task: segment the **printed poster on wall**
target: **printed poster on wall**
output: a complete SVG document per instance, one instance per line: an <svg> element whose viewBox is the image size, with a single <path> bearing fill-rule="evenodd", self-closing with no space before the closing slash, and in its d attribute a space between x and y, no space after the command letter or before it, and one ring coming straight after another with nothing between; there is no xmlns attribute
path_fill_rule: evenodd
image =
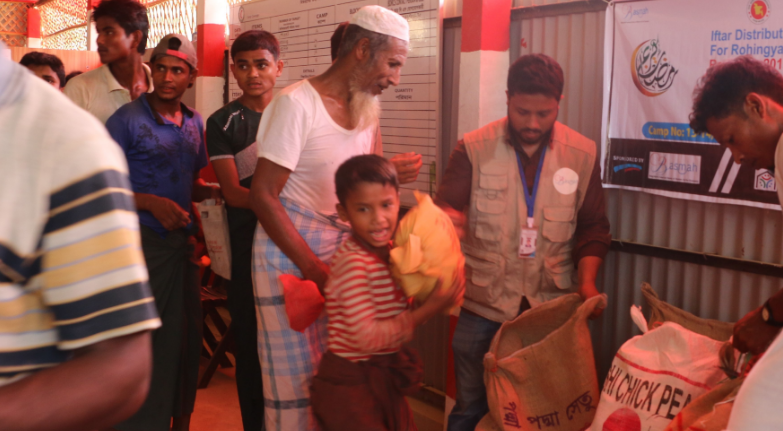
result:
<svg viewBox="0 0 783 431"><path fill-rule="evenodd" d="M605 170L606 185L693 200L744 205L780 210L774 173L734 163L729 151L720 147L710 134L697 134L688 126L693 92L699 80L710 66L748 54L778 69L783 69L783 0L653 0L655 1L615 2L608 11L606 42L612 55L609 105L607 155Z"/></svg>

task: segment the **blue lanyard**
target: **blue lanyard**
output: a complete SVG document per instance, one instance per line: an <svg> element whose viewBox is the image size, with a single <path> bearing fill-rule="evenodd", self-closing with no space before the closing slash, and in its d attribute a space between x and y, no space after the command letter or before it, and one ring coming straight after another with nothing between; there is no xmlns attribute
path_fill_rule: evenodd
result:
<svg viewBox="0 0 783 431"><path fill-rule="evenodd" d="M528 214L528 227L533 227L532 223L534 215L534 207L541 173L546 152L546 143L542 143L544 146L541 153L535 177L532 194L530 192L526 181L526 177L519 153L517 152L517 157L518 167L523 186L524 193Z"/></svg>

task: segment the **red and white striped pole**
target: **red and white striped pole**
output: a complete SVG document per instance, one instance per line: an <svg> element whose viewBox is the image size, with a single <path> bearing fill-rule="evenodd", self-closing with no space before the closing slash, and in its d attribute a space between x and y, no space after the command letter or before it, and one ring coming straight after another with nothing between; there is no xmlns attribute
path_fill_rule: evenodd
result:
<svg viewBox="0 0 783 431"><path fill-rule="evenodd" d="M460 138L466 133L506 116L506 99L505 95L507 74L509 66L510 20L512 0L463 0L461 41L458 134Z"/></svg>
<svg viewBox="0 0 783 431"><path fill-rule="evenodd" d="M41 31L41 23L40 10L35 7L28 8L27 17L27 48L42 48Z"/></svg>
<svg viewBox="0 0 783 431"><path fill-rule="evenodd" d="M196 110L206 119L223 105L224 80L223 75L223 61L225 46L225 38L226 12L227 2L223 0L199 0L197 7L197 36L198 74L195 85L196 97Z"/></svg>

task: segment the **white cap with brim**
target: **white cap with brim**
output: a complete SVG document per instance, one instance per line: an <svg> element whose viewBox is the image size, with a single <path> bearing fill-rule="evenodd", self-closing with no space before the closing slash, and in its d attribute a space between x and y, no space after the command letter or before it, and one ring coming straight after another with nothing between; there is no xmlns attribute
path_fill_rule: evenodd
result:
<svg viewBox="0 0 783 431"><path fill-rule="evenodd" d="M407 20L400 15L384 7L375 5L369 5L361 8L351 17L349 24L356 25L370 31L390 36L409 42L409 26Z"/></svg>

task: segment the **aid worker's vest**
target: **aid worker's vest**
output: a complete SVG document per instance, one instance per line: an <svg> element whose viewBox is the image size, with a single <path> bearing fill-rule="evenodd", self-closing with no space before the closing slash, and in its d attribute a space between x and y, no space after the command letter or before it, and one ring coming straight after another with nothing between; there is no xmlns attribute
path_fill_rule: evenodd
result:
<svg viewBox="0 0 783 431"><path fill-rule="evenodd" d="M534 225L537 229L537 249L534 258L519 258L519 247L521 229L527 222L527 208L515 150L507 141L507 119L505 118L465 135L463 140L472 166L471 200L467 218L467 230L462 245L466 261L466 277L465 308L486 318L499 322L510 320L517 316L522 297L526 296L532 307L578 289L578 282L572 255L577 213L583 202L595 162L596 144L561 123L555 123L552 141L545 154L534 210Z"/></svg>

